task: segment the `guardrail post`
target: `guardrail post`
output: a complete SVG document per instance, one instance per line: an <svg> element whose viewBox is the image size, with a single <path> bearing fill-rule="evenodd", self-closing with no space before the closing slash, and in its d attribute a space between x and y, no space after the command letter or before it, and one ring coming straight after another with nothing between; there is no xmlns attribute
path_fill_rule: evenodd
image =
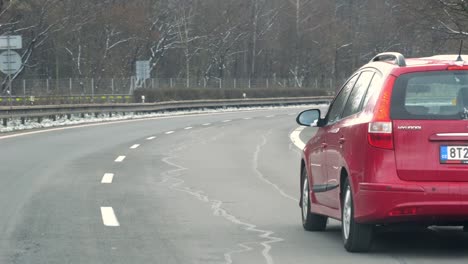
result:
<svg viewBox="0 0 468 264"><path fill-rule="evenodd" d="M25 125L25 117L21 117L20 120L21 118L21 124L24 125Z"/></svg>
<svg viewBox="0 0 468 264"><path fill-rule="evenodd" d="M267 77L266 82L266 87L268 90L269 86L269 80Z"/></svg>
<svg viewBox="0 0 468 264"><path fill-rule="evenodd" d="M38 123L41 123L42 121L42 117L38 117L37 120Z"/></svg>
<svg viewBox="0 0 468 264"><path fill-rule="evenodd" d="M72 88L73 84L72 81L73 83L72 78L70 78L69 81L69 94L72 95L72 89L73 87Z"/></svg>
<svg viewBox="0 0 468 264"><path fill-rule="evenodd" d="M223 79L219 78L219 88L222 89L222 80Z"/></svg>
<svg viewBox="0 0 468 264"><path fill-rule="evenodd" d="M111 82L112 95L114 95L115 88L114 83L114 77L113 79L112 77Z"/></svg>
<svg viewBox="0 0 468 264"><path fill-rule="evenodd" d="M173 88L173 80L174 79L170 78L170 88Z"/></svg>
<svg viewBox="0 0 468 264"><path fill-rule="evenodd" d="M49 88L50 83L49 85L49 79L46 79L46 93L49 94L49 90L50 86Z"/></svg>
<svg viewBox="0 0 468 264"><path fill-rule="evenodd" d="M234 89L238 88L237 87L237 79L234 78L233 83L234 81Z"/></svg>
<svg viewBox="0 0 468 264"><path fill-rule="evenodd" d="M8 123L8 118L3 118L2 121L4 127L7 127Z"/></svg>
<svg viewBox="0 0 468 264"><path fill-rule="evenodd" d="M208 87L207 86L207 84L206 77L203 78L204 84L204 88Z"/></svg>
<svg viewBox="0 0 468 264"><path fill-rule="evenodd" d="M95 93L94 88L94 78L91 79L91 85L92 97L91 101L92 100L93 103L94 101L94 91Z"/></svg>
<svg viewBox="0 0 468 264"><path fill-rule="evenodd" d="M23 94L26 98L26 79L23 79Z"/></svg>
<svg viewBox="0 0 468 264"><path fill-rule="evenodd" d="M248 87L250 90L251 86L251 79L249 79L248 82Z"/></svg>

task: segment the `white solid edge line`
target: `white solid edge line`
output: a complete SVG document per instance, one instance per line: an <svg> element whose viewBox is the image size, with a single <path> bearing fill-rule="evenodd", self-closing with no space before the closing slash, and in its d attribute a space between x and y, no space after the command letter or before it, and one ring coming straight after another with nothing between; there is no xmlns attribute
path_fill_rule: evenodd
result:
<svg viewBox="0 0 468 264"><path fill-rule="evenodd" d="M265 117L270 118L275 117L275 115L274 115L270 115Z"/></svg>
<svg viewBox="0 0 468 264"><path fill-rule="evenodd" d="M112 173L105 173L101 181L101 183L105 184L109 184L113 182L113 180L114 174Z"/></svg>
<svg viewBox="0 0 468 264"><path fill-rule="evenodd" d="M290 134L290 138L294 145L300 149L301 150L303 150L306 144L306 143L301 140L300 136L301 132L306 128L304 127L299 127Z"/></svg>
<svg viewBox="0 0 468 264"><path fill-rule="evenodd" d="M203 124L203 126L208 126L212 124L210 123L207 123Z"/></svg>
<svg viewBox="0 0 468 264"><path fill-rule="evenodd" d="M101 212L103 223L106 226L112 227L116 227L120 226L116 216L112 207L101 207Z"/></svg>
<svg viewBox="0 0 468 264"><path fill-rule="evenodd" d="M136 144L132 146L131 145L130 149L136 149L141 146L139 145L141 144Z"/></svg>
<svg viewBox="0 0 468 264"><path fill-rule="evenodd" d="M253 118L250 117L246 117L248 118L244 118L244 120L251 120Z"/></svg>
<svg viewBox="0 0 468 264"><path fill-rule="evenodd" d="M156 138L155 136L151 136L153 137L148 137L147 140L152 140Z"/></svg>
<svg viewBox="0 0 468 264"><path fill-rule="evenodd" d="M116 162L121 162L127 157L125 156L120 156L116 158L115 161Z"/></svg>
<svg viewBox="0 0 468 264"><path fill-rule="evenodd" d="M185 130L189 130L193 128L194 127L186 127Z"/></svg>
<svg viewBox="0 0 468 264"><path fill-rule="evenodd" d="M169 135L175 133L175 131L169 131L164 134Z"/></svg>

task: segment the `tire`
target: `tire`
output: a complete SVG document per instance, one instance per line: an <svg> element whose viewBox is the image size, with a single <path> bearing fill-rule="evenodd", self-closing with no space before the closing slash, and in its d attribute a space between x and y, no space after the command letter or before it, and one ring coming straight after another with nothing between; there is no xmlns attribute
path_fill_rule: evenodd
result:
<svg viewBox="0 0 468 264"><path fill-rule="evenodd" d="M328 217L316 214L311 213L310 205L309 188L309 184L307 175L305 169L302 175L302 179L303 185L302 183L301 208L301 212L303 228L308 231L324 231L326 228Z"/></svg>
<svg viewBox="0 0 468 264"><path fill-rule="evenodd" d="M355 223L354 218L354 207L352 193L348 178L346 180L343 187L342 210L342 236L345 249L349 252L366 252L370 250L372 242L374 225L372 225Z"/></svg>

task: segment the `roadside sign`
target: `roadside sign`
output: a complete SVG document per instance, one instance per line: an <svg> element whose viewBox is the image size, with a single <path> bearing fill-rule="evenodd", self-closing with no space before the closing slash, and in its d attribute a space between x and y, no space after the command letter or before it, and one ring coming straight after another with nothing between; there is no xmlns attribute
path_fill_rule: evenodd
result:
<svg viewBox="0 0 468 264"><path fill-rule="evenodd" d="M9 35L5 36L0 36L0 49L22 49L22 36L20 35Z"/></svg>
<svg viewBox="0 0 468 264"><path fill-rule="evenodd" d="M11 75L16 73L20 70L22 65L22 61L21 57L18 53L14 51L9 50L1 53L0 54L0 71L1 71L6 74Z"/></svg>
<svg viewBox="0 0 468 264"><path fill-rule="evenodd" d="M137 61L136 64L136 78L139 80L145 80L150 78L150 61L148 60L144 60L146 61Z"/></svg>

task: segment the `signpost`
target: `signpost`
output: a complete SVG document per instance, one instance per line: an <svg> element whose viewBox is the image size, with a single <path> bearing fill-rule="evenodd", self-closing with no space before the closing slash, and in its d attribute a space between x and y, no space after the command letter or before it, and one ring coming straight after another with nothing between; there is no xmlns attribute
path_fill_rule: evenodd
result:
<svg viewBox="0 0 468 264"><path fill-rule="evenodd" d="M21 57L17 52L10 50L0 53L0 71L8 75L11 75L16 73L20 70L22 65L22 61Z"/></svg>
<svg viewBox="0 0 468 264"><path fill-rule="evenodd" d="M22 36L18 35L10 35L6 36L0 36L0 49L4 50L7 49L7 50L12 49L22 49Z"/></svg>
<svg viewBox="0 0 468 264"><path fill-rule="evenodd" d="M4 36L0 36L0 50L8 50L0 53L0 71L8 75L8 93L10 97L10 106L12 106L12 75L16 74L22 67L22 59L20 55L16 52L11 50L16 49L22 49L22 36L18 35L8 35Z"/></svg>
<svg viewBox="0 0 468 264"><path fill-rule="evenodd" d="M141 83L150 78L150 61L148 60L144 60L146 61L136 61L136 73L137 83Z"/></svg>

